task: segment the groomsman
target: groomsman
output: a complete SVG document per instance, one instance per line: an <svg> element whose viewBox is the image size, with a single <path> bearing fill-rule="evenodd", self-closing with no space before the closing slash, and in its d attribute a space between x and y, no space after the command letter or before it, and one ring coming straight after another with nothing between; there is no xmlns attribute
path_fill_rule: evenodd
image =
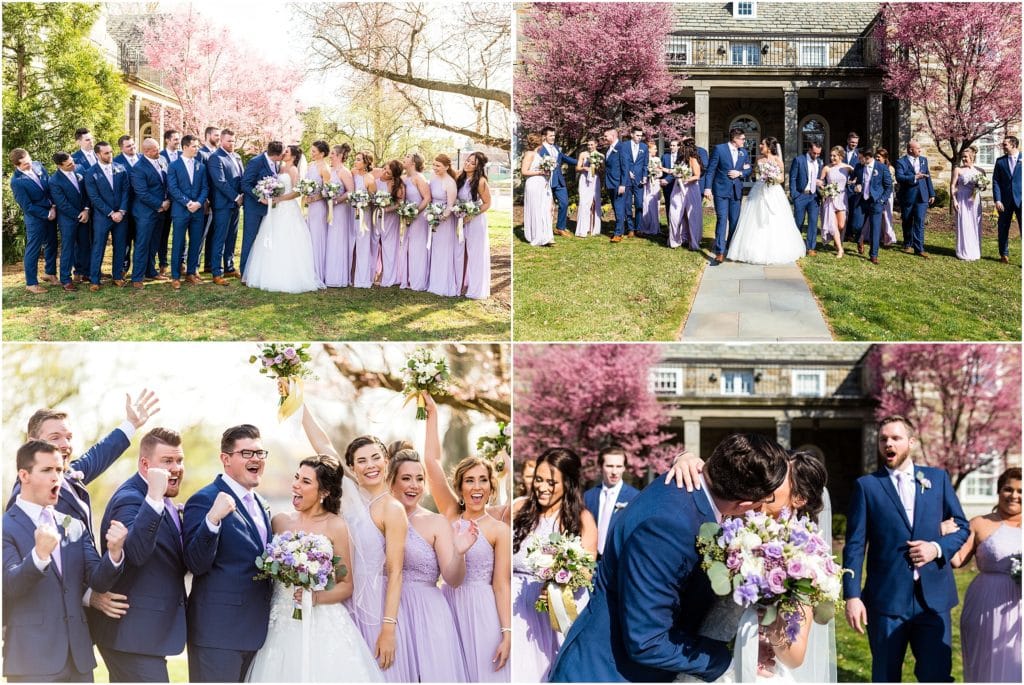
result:
<svg viewBox="0 0 1024 685"><path fill-rule="evenodd" d="M58 514L54 510L64 470L60 453L53 444L32 439L17 450L16 460L21 491L14 506L3 514L3 673L8 682L92 682L92 672L96 665L92 643L82 604L82 597L88 587L100 592L109 590L123 568L123 547L127 531L119 522L113 522L107 534L107 554L101 559L87 530L81 522Z"/></svg>
<svg viewBox="0 0 1024 685"><path fill-rule="evenodd" d="M186 235L188 242L186 281L195 285L203 282L198 274L200 251L202 247L203 217L202 209L208 197L208 181L205 166L198 157L199 142L195 136L187 135L182 138L182 155L169 166L167 183L169 195L172 201L173 243L171 262L173 290L179 290L181 286L181 261L184 254Z"/></svg>
<svg viewBox="0 0 1024 685"><path fill-rule="evenodd" d="M601 484L588 490L584 494L585 507L590 511L598 525L598 557L603 554L609 530L616 519L616 515L621 511L639 494L639 490L624 482L623 477L627 461L627 453L621 446L616 445L600 450L597 461L602 478Z"/></svg>
<svg viewBox="0 0 1024 685"><path fill-rule="evenodd" d="M660 164L665 168L671 170L677 162L680 143L677 139L669 141L669 150L661 155ZM671 195L675 185L675 176L670 172L665 172L659 182L663 193L665 206L668 207L670 203Z"/></svg>
<svg viewBox="0 0 1024 685"><path fill-rule="evenodd" d="M127 562L124 572L112 587L115 591L128 596L130 605L125 615L118 620L101 615L90 622L92 633L110 673L110 682L169 682L166 656L180 654L186 644L186 614L185 569L180 512L172 499L178 495L184 472L184 457L180 433L160 427L151 430L143 437L139 448L138 471L120 486L113 495L104 514L101 528L105 533L115 521L121 522L128 530L124 550Z"/></svg>
<svg viewBox="0 0 1024 685"><path fill-rule="evenodd" d="M806 153L798 156L792 161L789 173L789 191L794 204L794 217L798 230L802 230L806 216L808 224L807 229L806 248L808 256L816 254L816 248L820 203L818 190L823 184L819 177L822 167L821 155L822 147L816 142L811 142Z"/></svg>
<svg viewBox="0 0 1024 685"><path fill-rule="evenodd" d="M168 268L168 248L171 230L171 215L168 211L164 217L164 224L161 230L160 235L156 242L155 250L157 254L159 274L164 275ZM164 148L160 153L167 167L179 158L181 134L175 130L166 130L163 137Z"/></svg>
<svg viewBox="0 0 1024 685"><path fill-rule="evenodd" d="M729 132L730 141L715 146L705 173L707 180L703 196L710 201L713 197L716 218L715 241L714 247L715 264L723 262L728 246L739 220L744 180L750 177L752 170L749 156L744 145L746 138L742 129L732 128Z"/></svg>
<svg viewBox="0 0 1024 685"><path fill-rule="evenodd" d="M862 634L867 631L872 658L872 681L877 682L899 682L908 643L915 657L915 675L920 682L952 682L952 643L950 611L958 602L951 560L969 536L968 525L947 473L940 469L915 465L910 456L917 443L910 421L896 414L880 420L878 442L883 467L856 480L849 505L846 542L843 554L843 567L854 573L842 576L847 619L852 628ZM945 536L940 532L941 522L952 517L959 529ZM862 580L866 547L868 568Z"/></svg>
<svg viewBox="0 0 1024 685"><path fill-rule="evenodd" d="M234 132L228 128L220 131L219 148L209 157L208 166L211 183L210 200L213 213L213 253L212 262L213 282L219 285L228 285L225 276L238 276L238 272L235 268L233 258L237 237L239 210L244 198L241 186L243 168L240 156L234 152Z"/></svg>
<svg viewBox="0 0 1024 685"><path fill-rule="evenodd" d="M863 149L860 154L863 161L855 167L848 185L853 185L859 204L859 209L863 217L863 230L869 230L871 247L869 256L870 262L877 265L882 223L882 217L893 189L893 182L887 165L875 163L874 152L870 149Z"/></svg>
<svg viewBox="0 0 1024 685"><path fill-rule="evenodd" d="M114 162L111 144L101 141L96 146L99 162L85 177L86 187L94 210L92 251L90 263L90 292L100 290L101 267L108 237L112 237L112 274L114 286L125 287L124 271L127 231L128 190L130 183L127 170L121 165Z"/></svg>
<svg viewBox="0 0 1024 685"><path fill-rule="evenodd" d="M269 508L265 500L253 491L259 486L268 453L263 447L259 431L255 426L244 424L227 429L222 435L220 459L225 472L186 501L184 512L185 563L194 576L187 609L189 682L242 682L255 655L266 639L269 615L271 584L269 580L253 580L258 573L254 560L262 553L271 532Z"/></svg>
<svg viewBox="0 0 1024 685"><path fill-rule="evenodd" d="M80 149L71 155L80 173L84 173L88 171L99 162L94 146L93 138L90 132L87 128L78 128L75 132L75 140Z"/></svg>
<svg viewBox="0 0 1024 685"><path fill-rule="evenodd" d="M627 187L628 202L626 206L625 218L627 237L634 237L638 223L643 211L644 184L648 177L649 152L647 144L643 142L644 134L642 128L634 126L631 130L631 140L625 145L619 148L626 153L620 157L620 162L623 166L623 181Z"/></svg>
<svg viewBox="0 0 1024 685"><path fill-rule="evenodd" d="M929 258L924 249L924 234L927 208L934 203L936 195L929 172L927 158L920 155L920 144L912 138L907 145L907 154L899 159L895 166L896 179L899 183L899 201L901 210L905 253L915 253L924 258Z"/></svg>
<svg viewBox="0 0 1024 685"><path fill-rule="evenodd" d="M625 182L623 172L624 165L623 160L622 144L619 140L617 128L609 128L604 133L604 139L608 146L605 151L604 174L604 188L607 193L615 215L615 228L610 242L614 243L621 242L623 236L626 211L626 203L628 199L625 192Z"/></svg>
<svg viewBox="0 0 1024 685"><path fill-rule="evenodd" d="M209 158L217 151L221 133L219 128L215 126L207 126L204 132L204 145L199 148L199 155L207 168L207 172L211 197L204 206L204 272L208 273L212 271L213 234L212 187L212 179L209 174Z"/></svg>
<svg viewBox="0 0 1024 685"><path fill-rule="evenodd" d="M132 267L132 257L137 231L137 223L132 209L134 204L134 193L131 186L130 177L131 170L142 157L137 153L134 139L129 135L122 135L118 140L120 152L114 159L116 163L121 164L129 173L128 204L129 212L126 218L127 228L127 237L124 269L127 273Z"/></svg>
<svg viewBox="0 0 1024 685"><path fill-rule="evenodd" d="M270 141L265 153L252 158L244 169L241 185L243 196L243 235L240 259L241 272L244 279L248 256L259 230L261 221L266 215L268 207L265 199L257 199L253 192L255 186L263 177L276 176L279 162L283 156L284 145L279 141Z"/></svg>
<svg viewBox="0 0 1024 685"><path fill-rule="evenodd" d="M848 214L848 218L846 234L848 239L857 240L862 230L865 218L859 204L860 197L854 190L851 184L846 186ZM863 161L860 156L859 135L851 130L847 138L847 145L844 151L844 162L855 168Z"/></svg>
<svg viewBox="0 0 1024 685"><path fill-rule="evenodd" d="M161 275L156 271L154 260L157 249L156 244L166 216L169 212L170 202L167 190L167 170L165 161L161 158L158 144L153 138L147 138L142 141L143 158L141 162L132 167L130 175L134 198L132 209L137 228L136 241L132 270L132 283L134 288L140 289L144 287L143 279L166 280L165 276Z"/></svg>
<svg viewBox="0 0 1024 685"><path fill-rule="evenodd" d="M1022 183L1021 156L1018 137L1006 136L1002 142L1003 156L996 160L993 175L992 192L998 214L998 241L1001 263L1009 263L1009 233L1012 220L1016 217L1019 233L1021 229L1022 199Z"/></svg>
<svg viewBox="0 0 1024 685"><path fill-rule="evenodd" d="M553 233L566 237L574 236L566 229L569 197L562 168L562 164L568 164L575 168L577 160L564 154L555 144L556 131L553 127L547 126L542 129L541 134L544 142L539 153L541 157L553 157L556 162L549 179L551 190L558 207L556 227Z"/></svg>
<svg viewBox="0 0 1024 685"><path fill-rule="evenodd" d="M78 230L75 245L75 280L79 282L86 282L89 276L92 247L93 224L91 212L89 219L83 228ZM77 172L86 177L90 171L99 161L94 149L93 137L87 128L78 128L75 133L75 140L80 149L71 154Z"/></svg>
<svg viewBox="0 0 1024 685"><path fill-rule="evenodd" d="M88 232L90 209L88 197L86 193L84 177L77 169L73 158L65 151L54 153L53 160L57 168L50 180L49 191L56 208L57 223L60 234L60 282L65 291L72 292L78 290L72 280L72 265L77 262L76 253L80 233Z"/></svg>
<svg viewBox="0 0 1024 685"><path fill-rule="evenodd" d="M44 252L44 275L41 280L52 283L59 283L56 275L57 265L56 224L57 210L50 196L48 175L42 164L33 161L27 151L21 148L16 148L10 152L10 160L15 169L11 179L11 186L15 200L22 211L25 226L26 244L23 262L27 291L36 294L43 294L47 290L39 285L38 264L40 251Z"/></svg>

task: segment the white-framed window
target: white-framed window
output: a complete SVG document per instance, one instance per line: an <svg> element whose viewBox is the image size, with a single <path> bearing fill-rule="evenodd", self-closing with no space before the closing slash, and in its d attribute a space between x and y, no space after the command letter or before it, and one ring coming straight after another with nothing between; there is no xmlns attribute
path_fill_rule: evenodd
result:
<svg viewBox="0 0 1024 685"><path fill-rule="evenodd" d="M993 167L997 158L1002 155L1001 144L1003 137L999 132L993 132L977 140L974 144L978 151L975 161L977 165L985 167Z"/></svg>
<svg viewBox="0 0 1024 685"><path fill-rule="evenodd" d="M756 1L750 0L733 1L733 14L734 18L749 19L756 18Z"/></svg>
<svg viewBox="0 0 1024 685"><path fill-rule="evenodd" d="M827 153L829 149L829 128L826 120L820 115L812 114L805 117L801 122L799 127L800 139L800 149L802 153L806 152L811 142L817 142L822 148L822 152L821 156L827 158Z"/></svg>
<svg viewBox="0 0 1024 685"><path fill-rule="evenodd" d="M758 149L761 137L761 129L758 120L752 116L745 114L734 117L729 125L729 129L736 128L742 129L746 137L745 147L753 160L758 156Z"/></svg>
<svg viewBox="0 0 1024 685"><path fill-rule="evenodd" d="M996 498L996 484L1002 461L994 458L991 462L967 475L961 484L958 494L959 499L964 503L983 504L995 504Z"/></svg>
<svg viewBox="0 0 1024 685"><path fill-rule="evenodd" d="M649 386L652 392L656 395L683 395L683 369L679 368L658 368L656 367L651 370Z"/></svg>
<svg viewBox="0 0 1024 685"><path fill-rule="evenodd" d="M824 67L828 66L828 45L825 43L806 43L800 42L798 56L800 66L811 67Z"/></svg>
<svg viewBox="0 0 1024 685"><path fill-rule="evenodd" d="M792 390L793 396L802 397L821 397L825 396L826 390L826 372L823 370L815 370L793 369L791 378Z"/></svg>
<svg viewBox="0 0 1024 685"><path fill-rule="evenodd" d="M761 64L761 47L759 42L735 42L731 44L731 64L735 66L756 66Z"/></svg>
<svg viewBox="0 0 1024 685"><path fill-rule="evenodd" d="M754 374L752 369L723 369L721 377L721 391L723 395L752 395L754 388Z"/></svg>
<svg viewBox="0 0 1024 685"><path fill-rule="evenodd" d="M669 35L667 40L666 49L666 55L667 61L673 64L683 65L687 65L691 64L692 47L690 39L684 36Z"/></svg>

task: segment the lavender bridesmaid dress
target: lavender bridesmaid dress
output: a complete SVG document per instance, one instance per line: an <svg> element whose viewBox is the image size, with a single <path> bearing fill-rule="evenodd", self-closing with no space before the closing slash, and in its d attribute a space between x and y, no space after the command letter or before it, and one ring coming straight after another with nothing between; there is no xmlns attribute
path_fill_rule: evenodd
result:
<svg viewBox="0 0 1024 685"><path fill-rule="evenodd" d="M405 655L389 671L401 668L404 672L395 674L399 680L410 683L423 682L467 682L466 668L452 610L438 585L440 570L434 549L410 523L404 554L402 590L397 622L404 627L402 642L397 645L397 653Z"/></svg>
<svg viewBox="0 0 1024 685"><path fill-rule="evenodd" d="M641 234L650 235L657 235L660 231L660 202L662 195L662 191L660 185L660 179L652 179L648 176L647 182L644 185L643 205L639 231Z"/></svg>
<svg viewBox="0 0 1024 685"><path fill-rule="evenodd" d="M462 584L456 588L444 584L442 590L454 614L458 634L462 645L469 682L510 682L510 663L518 657L512 656L501 670L495 672L492 660L501 640L501 626L496 606L492 583L494 564L494 550L482 533L466 554L466 575ZM459 520L458 525L463 526L466 522Z"/></svg>
<svg viewBox="0 0 1024 685"><path fill-rule="evenodd" d="M307 221L312 243L314 263L315 276L322 285L325 281L325 270L327 255L327 235L328 231L327 204L325 200L319 200L307 204ZM320 183L322 182L318 162L309 166L305 178Z"/></svg>
<svg viewBox="0 0 1024 685"><path fill-rule="evenodd" d="M956 256L962 260L972 261L981 259L981 206L980 195L974 194L975 180L980 173L976 168L961 169L955 191L955 197L960 209L956 214L956 229L957 239Z"/></svg>
<svg viewBox="0 0 1024 685"><path fill-rule="evenodd" d="M533 537L547 538L555 530L557 516L546 518L542 516L536 528L521 544L520 549L513 555L513 573L512 594L513 598L512 635L512 653L515 666L515 678L516 682L533 683L546 682L549 669L555 658L560 642L559 634L551 627L549 615L537 612L534 605L546 585L532 573L526 561L527 547Z"/></svg>
<svg viewBox="0 0 1024 685"><path fill-rule="evenodd" d="M326 238L325 250L324 282L327 287L347 287L351 285L351 257L352 253L351 230L353 219L352 209L346 203L337 203L332 210L332 217ZM336 183L342 183L336 172L333 168L331 174L331 180ZM348 194L343 191L342 198Z"/></svg>
<svg viewBox="0 0 1024 685"><path fill-rule="evenodd" d="M465 256L463 285L466 297L472 299L487 299L490 294L490 260L486 213L482 212L473 218L465 217L463 223L464 252ZM459 190L457 198L461 201L472 201L470 184L467 180Z"/></svg>
<svg viewBox="0 0 1024 685"><path fill-rule="evenodd" d="M960 622L960 631L964 682L1007 682L1020 683L1022 678L1021 587L1010 575L1011 555L1021 555L1021 529L1003 524L977 547L976 560L979 572L965 593Z"/></svg>
<svg viewBox="0 0 1024 685"><path fill-rule="evenodd" d="M456 235L456 219L451 215L446 219L441 221L431 236L429 281L427 291L442 296L455 297L461 294L463 254L464 247ZM429 184L431 192L432 202L447 205L447 197L442 178L433 178Z"/></svg>
<svg viewBox="0 0 1024 685"><path fill-rule="evenodd" d="M591 165L589 157L584 166L588 169L584 172L579 174L578 189L579 194L576 230L574 234L578 237L586 237L600 234L601 230L600 194L599 177L590 170Z"/></svg>
<svg viewBox="0 0 1024 685"><path fill-rule="evenodd" d="M399 230L400 218L397 211L384 211L383 218L377 226L380 234L374 241L378 257L375 265L381 274L380 287L388 287L400 284L399 263ZM382 186L390 192L391 188L382 182Z"/></svg>
<svg viewBox="0 0 1024 685"><path fill-rule="evenodd" d="M673 187L668 210L669 216L669 248L676 248L685 244L690 250L698 250L703 236L703 218L701 194L699 181L684 183L678 178Z"/></svg>
<svg viewBox="0 0 1024 685"><path fill-rule="evenodd" d="M882 221L882 232L880 238L880 244L884 246L890 245L896 242L896 237L893 218L894 214L894 202L895 192L891 192L886 205L883 210ZM891 177L895 180L895 168L889 167Z"/></svg>
<svg viewBox="0 0 1024 685"><path fill-rule="evenodd" d="M353 227L352 234L354 242L352 286L359 288L368 288L372 287L375 275L376 261L372 246L374 228L373 221L373 209L372 205L363 209L363 226L359 225L358 216L353 207ZM354 180L356 190L366 190L365 182L362 175L355 175Z"/></svg>
<svg viewBox="0 0 1024 685"><path fill-rule="evenodd" d="M847 212L847 201L846 188L849 172L841 168L831 168L828 172L826 178L826 184L836 183L839 189L839 195L824 199L822 207L821 237L823 241L829 240L839 231L835 213L839 211Z"/></svg>
<svg viewBox="0 0 1024 685"><path fill-rule="evenodd" d="M399 256L400 288L422 291L427 289L429 277L429 253L428 246L429 228L425 215L422 211L405 230L405 234L401 242ZM407 178L403 180L405 187L405 202L414 202L418 204L423 199L415 182Z"/></svg>

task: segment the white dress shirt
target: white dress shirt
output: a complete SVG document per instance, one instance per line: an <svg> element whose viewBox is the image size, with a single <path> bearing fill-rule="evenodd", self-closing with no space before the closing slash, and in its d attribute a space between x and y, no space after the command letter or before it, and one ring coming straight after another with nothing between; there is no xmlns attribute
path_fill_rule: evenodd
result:
<svg viewBox="0 0 1024 685"><path fill-rule="evenodd" d="M622 489L623 481L620 480L616 485L610 487L602 484L599 502L598 525L598 554L604 553L603 552L611 517L614 512L616 503L619 495Z"/></svg>
<svg viewBox="0 0 1024 685"><path fill-rule="evenodd" d="M807 158L807 163L808 183L805 191L809 193L814 193L816 186L815 182L817 178L816 174L817 166L816 160L811 159L809 155Z"/></svg>

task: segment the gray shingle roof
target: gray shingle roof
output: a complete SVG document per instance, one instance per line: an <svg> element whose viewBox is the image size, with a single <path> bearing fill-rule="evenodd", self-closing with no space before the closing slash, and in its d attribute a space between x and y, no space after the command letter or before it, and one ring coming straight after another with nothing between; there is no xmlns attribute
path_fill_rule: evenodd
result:
<svg viewBox="0 0 1024 685"><path fill-rule="evenodd" d="M868 29L879 12L879 3L869 2L757 2L755 19L737 19L733 17L733 2L714 2L693 1L676 3L672 30L676 32L768 33L785 33L863 35Z"/></svg>
<svg viewBox="0 0 1024 685"><path fill-rule="evenodd" d="M763 344L686 343L688 344L668 344L663 346L663 361L696 361L702 363L713 363L726 360L750 362L789 361L805 363L826 362L843 362L854 363L858 361L868 352L872 345L864 343L839 343L819 344L781 343Z"/></svg>

